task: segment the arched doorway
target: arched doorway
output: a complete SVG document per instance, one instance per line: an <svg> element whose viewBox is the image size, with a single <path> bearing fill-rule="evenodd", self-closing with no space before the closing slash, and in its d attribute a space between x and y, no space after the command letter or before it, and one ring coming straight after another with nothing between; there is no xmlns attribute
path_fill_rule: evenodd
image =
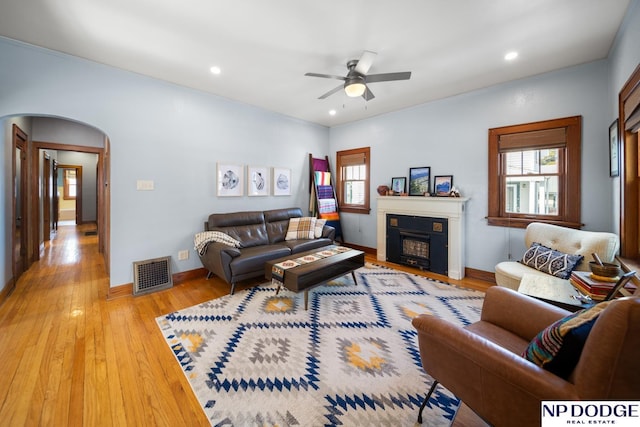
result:
<svg viewBox="0 0 640 427"><path fill-rule="evenodd" d="M93 184L89 191L93 196L90 202L93 214L85 215L84 220L88 222L95 222L97 226L98 247L104 258L107 274L109 274L110 184L109 139L102 131L90 125L61 117L20 115L5 117L3 121L11 126L16 121L28 129L22 151L14 150L12 162L21 155L18 169L14 162L13 173L20 172L24 177L24 191L13 195L14 202L24 197L25 202L20 205L20 229L5 232L21 238L24 243L13 247L27 253L21 258L27 261L21 263L16 251L12 249L13 280L9 281L14 286L19 276L16 266L26 270L31 263L39 259L51 231L55 231L56 216L53 211L56 207L53 198L57 158L57 153L91 153L96 160L86 175L92 176ZM19 211L12 205L14 215Z"/></svg>

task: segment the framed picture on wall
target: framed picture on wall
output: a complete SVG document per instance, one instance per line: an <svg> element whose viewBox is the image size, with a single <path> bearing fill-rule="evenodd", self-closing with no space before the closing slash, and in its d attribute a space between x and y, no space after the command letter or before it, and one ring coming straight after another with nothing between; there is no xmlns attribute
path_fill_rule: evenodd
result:
<svg viewBox="0 0 640 427"><path fill-rule="evenodd" d="M617 119L609 126L609 138L610 170L610 176L615 177L619 176L619 168L620 164L619 157L619 150L620 146L619 142L618 119Z"/></svg>
<svg viewBox="0 0 640 427"><path fill-rule="evenodd" d="M270 176L268 167L254 166L247 166L247 192L248 196L268 196L270 192Z"/></svg>
<svg viewBox="0 0 640 427"><path fill-rule="evenodd" d="M217 194L219 197L238 196L243 196L244 180L243 165L232 164L228 163L217 163Z"/></svg>
<svg viewBox="0 0 640 427"><path fill-rule="evenodd" d="M273 196L291 196L291 169L277 167L273 167Z"/></svg>
<svg viewBox="0 0 640 427"><path fill-rule="evenodd" d="M409 196L422 196L430 193L430 167L418 167L414 168L410 168L409 179Z"/></svg>

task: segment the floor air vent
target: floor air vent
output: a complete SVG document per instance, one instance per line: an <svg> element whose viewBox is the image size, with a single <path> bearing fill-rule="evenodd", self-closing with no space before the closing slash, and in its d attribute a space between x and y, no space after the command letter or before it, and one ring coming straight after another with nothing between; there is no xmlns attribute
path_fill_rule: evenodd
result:
<svg viewBox="0 0 640 427"><path fill-rule="evenodd" d="M169 288L173 285L170 265L171 257L162 257L133 263L134 271L133 295L138 295L152 292Z"/></svg>

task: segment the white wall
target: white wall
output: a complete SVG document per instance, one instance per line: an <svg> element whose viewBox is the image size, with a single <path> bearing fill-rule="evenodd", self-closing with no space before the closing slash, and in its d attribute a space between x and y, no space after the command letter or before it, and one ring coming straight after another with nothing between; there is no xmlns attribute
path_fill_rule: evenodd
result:
<svg viewBox="0 0 640 427"><path fill-rule="evenodd" d="M409 167L430 166L432 175L453 175L455 185L465 197L471 198L467 205L467 238L466 253L467 267L491 272L497 262L507 259L510 249L514 257L520 257L524 250L523 231L486 225L488 194L488 128L579 115L583 117L582 170L582 220L587 230L610 230L612 222L610 182L608 175L608 159L607 130L609 123L607 97L607 61L591 63L488 88L330 129L331 152L363 146L371 146L371 195L377 195L375 188L381 184L389 185L392 177L408 176ZM370 247L376 246L375 226L377 202L373 197L371 215L341 214L347 241Z"/></svg>
<svg viewBox="0 0 640 427"><path fill-rule="evenodd" d="M193 248L193 235L201 229L209 213L297 206L304 208L308 205L308 153L323 157L328 154L328 129L236 102L51 51L0 38L0 118L17 115L52 116L67 118L95 127L108 136L111 144L111 286L133 282L132 262L167 255L173 256L172 271L179 272L202 267L195 253L192 249L189 260L177 261L177 251ZM248 165L290 167L292 171L293 194L289 197L247 197L217 198L215 184L216 165L218 161ZM154 180L156 191L136 191L136 180ZM10 277L10 252L4 247L0 257L5 263L3 275ZM11 159L4 149L0 164L10 171ZM5 216L10 206L5 195L0 210ZM11 144L6 139L0 145Z"/></svg>

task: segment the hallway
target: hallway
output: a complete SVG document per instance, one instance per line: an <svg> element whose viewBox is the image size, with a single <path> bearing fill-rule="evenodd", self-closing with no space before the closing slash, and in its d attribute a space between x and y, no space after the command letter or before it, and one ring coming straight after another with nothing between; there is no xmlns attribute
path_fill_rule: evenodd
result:
<svg viewBox="0 0 640 427"><path fill-rule="evenodd" d="M170 351L157 328L154 317L220 296L228 291L226 286L213 286L215 281L195 280L165 291L138 297L129 296L107 301L108 282L102 257L97 251L97 236L84 233L95 229L95 224L86 224L79 226L60 226L56 235L46 246L44 256L22 275L14 291L0 307L0 424L14 426L32 425L55 426L198 425L209 425Z"/></svg>

